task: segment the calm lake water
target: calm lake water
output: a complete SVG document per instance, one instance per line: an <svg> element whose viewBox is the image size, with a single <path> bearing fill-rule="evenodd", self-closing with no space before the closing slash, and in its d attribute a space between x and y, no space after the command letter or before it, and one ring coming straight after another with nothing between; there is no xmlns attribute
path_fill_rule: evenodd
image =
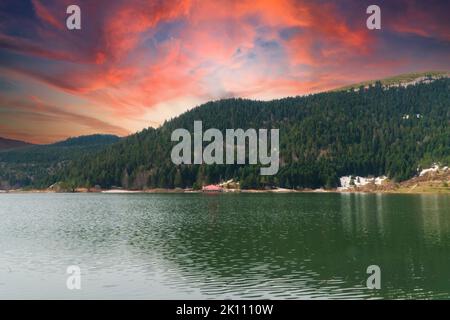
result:
<svg viewBox="0 0 450 320"><path fill-rule="evenodd" d="M0 194L0 298L87 299L95 298L120 299L213 299L222 298L247 299L270 298L276 299L361 298L450 298L450 197L445 195L288 194ZM66 267L77 264L81 269L81 290L67 290L66 285ZM381 269L381 290L366 289L368 265L378 265Z"/></svg>

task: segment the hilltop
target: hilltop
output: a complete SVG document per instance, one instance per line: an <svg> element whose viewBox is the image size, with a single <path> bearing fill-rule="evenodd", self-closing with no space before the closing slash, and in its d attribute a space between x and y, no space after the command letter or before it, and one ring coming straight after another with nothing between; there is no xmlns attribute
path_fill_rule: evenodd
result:
<svg viewBox="0 0 450 320"><path fill-rule="evenodd" d="M428 83L437 79L446 78L450 77L450 72L444 71L428 71L426 72L419 72L403 74L381 79L371 80L350 85L335 89L334 91L338 91L357 90L361 87L366 88L366 89L370 86L374 86L378 81L382 86L386 88L401 86L405 87L409 85L414 85L420 83Z"/></svg>

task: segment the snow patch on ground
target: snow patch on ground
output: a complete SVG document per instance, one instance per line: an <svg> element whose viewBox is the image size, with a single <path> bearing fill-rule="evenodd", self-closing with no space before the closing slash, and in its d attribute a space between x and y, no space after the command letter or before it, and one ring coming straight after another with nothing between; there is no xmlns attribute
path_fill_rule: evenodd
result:
<svg viewBox="0 0 450 320"><path fill-rule="evenodd" d="M374 177L349 176L344 176L340 178L340 182L341 186L338 190L344 190L349 189L355 187L359 187L364 186L369 184L382 185L383 183L387 178L386 176Z"/></svg>
<svg viewBox="0 0 450 320"><path fill-rule="evenodd" d="M422 169L419 174L419 176L423 176L429 173L436 172L441 171L439 170L446 171L448 170L448 166L443 166L445 167L440 168L440 165L436 163L434 163L431 168ZM418 167L418 171L420 170Z"/></svg>

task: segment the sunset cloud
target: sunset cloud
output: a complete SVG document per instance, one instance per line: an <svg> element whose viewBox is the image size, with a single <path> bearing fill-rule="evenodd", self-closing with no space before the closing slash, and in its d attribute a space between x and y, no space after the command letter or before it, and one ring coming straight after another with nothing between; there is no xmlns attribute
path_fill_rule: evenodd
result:
<svg viewBox="0 0 450 320"><path fill-rule="evenodd" d="M74 1L33 0L26 4L8 0L0 4L0 110L3 118L0 122L0 136L22 137L29 140L29 132L37 132L32 141L47 141L53 137L65 136L59 123L66 123L67 136L79 133L98 132L124 135L155 125L203 102L228 97L267 99L317 92L364 80L400 73L436 69L448 70L450 66L449 4L445 1L379 1L382 12L382 30L371 31L366 28L366 9L370 2L357 0L334 1L280 0L189 0L77 1L82 13L82 29L70 31L65 28L66 7ZM5 124L6 115L11 120L34 129L14 129ZM36 125L51 131L53 120L58 128L53 136L39 131ZM16 91L1 86L8 78ZM30 91L26 98L22 95L26 88Z"/></svg>

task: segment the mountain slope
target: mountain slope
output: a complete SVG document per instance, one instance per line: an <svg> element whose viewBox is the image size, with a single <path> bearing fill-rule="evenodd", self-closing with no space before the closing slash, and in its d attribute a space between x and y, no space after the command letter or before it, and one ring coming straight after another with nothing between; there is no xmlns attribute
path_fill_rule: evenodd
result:
<svg viewBox="0 0 450 320"><path fill-rule="evenodd" d="M158 129L150 128L128 137L109 147L105 151L94 156L87 156L75 162L55 177L76 186L87 186L97 184L103 187L119 186L136 189L152 187L189 187L233 178L239 180L243 188L262 188L276 186L288 188L316 187L333 187L339 185L338 177L351 174L364 176L385 174L398 181L407 179L415 174L418 166L425 166L436 161L448 164L450 160L450 80L446 77L405 87L395 86L387 89L379 82L365 89L330 92L301 97L289 98L264 102L239 99L230 99L207 103L167 122ZM260 176L258 165L173 165L170 156L171 149L176 143L170 141L172 130L185 127L192 133L194 120L203 120L203 129L217 128L223 131L228 128L280 128L280 170L276 176Z"/></svg>
<svg viewBox="0 0 450 320"><path fill-rule="evenodd" d="M4 150L8 150L25 147L27 146L31 146L32 144L22 141L10 139L8 139L0 137L0 151Z"/></svg>
<svg viewBox="0 0 450 320"><path fill-rule="evenodd" d="M52 181L54 174L73 160L79 159L85 155L93 155L101 151L107 146L119 141L119 137L112 135L98 135L83 136L74 138L48 145L31 145L23 147L19 149L7 150L0 152L0 189L5 189L32 186L41 188L49 186L47 184Z"/></svg>

